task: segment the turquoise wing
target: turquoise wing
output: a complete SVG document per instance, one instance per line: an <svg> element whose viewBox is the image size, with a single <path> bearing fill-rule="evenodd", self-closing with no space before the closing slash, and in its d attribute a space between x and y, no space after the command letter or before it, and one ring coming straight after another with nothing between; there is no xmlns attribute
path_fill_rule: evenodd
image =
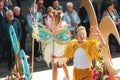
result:
<svg viewBox="0 0 120 80"><path fill-rule="evenodd" d="M18 54L19 50L19 47L17 38L13 25L10 25L9 31L10 35L10 37L13 49L16 54Z"/></svg>
<svg viewBox="0 0 120 80"><path fill-rule="evenodd" d="M23 73L25 77L26 80L31 80L30 70L28 64L25 54L24 50L20 50L20 58L22 62Z"/></svg>
<svg viewBox="0 0 120 80"><path fill-rule="evenodd" d="M39 33L37 35L39 38L41 42L48 42L52 41L52 37L53 37L52 33L49 29L43 28L41 29L40 29Z"/></svg>
<svg viewBox="0 0 120 80"><path fill-rule="evenodd" d="M71 40L70 34L68 34L68 31L64 30L63 30L56 32L55 36L54 37L54 38L57 43L64 44Z"/></svg>

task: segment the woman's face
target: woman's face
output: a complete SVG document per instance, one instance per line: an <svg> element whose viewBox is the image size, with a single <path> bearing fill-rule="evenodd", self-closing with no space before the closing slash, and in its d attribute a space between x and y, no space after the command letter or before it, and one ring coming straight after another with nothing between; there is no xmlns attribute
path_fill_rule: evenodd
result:
<svg viewBox="0 0 120 80"><path fill-rule="evenodd" d="M114 10L114 4L113 4L109 6L108 9L108 10L112 10L110 11Z"/></svg>
<svg viewBox="0 0 120 80"><path fill-rule="evenodd" d="M73 10L73 6L68 6L67 8L68 12L72 12Z"/></svg>

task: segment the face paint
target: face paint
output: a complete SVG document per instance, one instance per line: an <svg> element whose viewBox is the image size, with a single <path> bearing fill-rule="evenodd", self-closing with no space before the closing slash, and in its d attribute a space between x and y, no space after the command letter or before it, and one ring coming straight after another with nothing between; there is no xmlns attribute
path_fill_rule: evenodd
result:
<svg viewBox="0 0 120 80"><path fill-rule="evenodd" d="M86 40L87 37L86 32L85 30L79 30L77 33L77 37L79 42L84 42L82 41Z"/></svg>

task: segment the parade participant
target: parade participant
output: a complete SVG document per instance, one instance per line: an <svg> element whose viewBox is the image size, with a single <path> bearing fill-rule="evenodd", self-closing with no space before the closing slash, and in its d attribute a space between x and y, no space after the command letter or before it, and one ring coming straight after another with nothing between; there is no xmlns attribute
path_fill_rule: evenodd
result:
<svg viewBox="0 0 120 80"><path fill-rule="evenodd" d="M27 23L30 35L31 35L33 31L33 27L36 26L38 29L39 26L38 25L39 23L43 24L43 18L41 13L37 11L38 9L38 8L37 4L32 3L30 7L30 12L27 16ZM41 52L37 51L39 50L39 44L35 39L34 44L35 44L34 51L35 49L34 53L35 57L35 61L40 62L42 60L42 56Z"/></svg>
<svg viewBox="0 0 120 80"><path fill-rule="evenodd" d="M63 69L65 74L64 80L69 80L69 76L67 67L66 62L66 58L56 59L53 60L55 61L52 60L51 55L51 54L55 53L54 54L60 55L64 53L65 45L65 44L62 44L61 44L57 42L62 42L62 40L63 40L63 43L66 41L64 40L62 39L58 39L58 41L54 41L56 40L54 38L53 41L49 42L46 47L44 51L44 60L47 62L48 66L50 62L51 63L53 61L53 67L52 65L53 69L53 79L51 80L57 80L58 71L57 68L59 63L60 67L61 65ZM61 20L61 16L63 13L64 12L55 10L54 9L52 18L51 23L50 23L53 28L51 29L53 34L55 35L52 37L57 37L55 36L59 35L59 38L63 38L67 36L67 33L66 35L62 34L62 30L66 30L66 27L61 25L64 24L62 23L65 23ZM56 27L60 24L62 24L58 27ZM50 8L52 9L53 8L49 7ZM54 26L55 24L55 28ZM61 29L61 33L60 31ZM48 26L49 28L49 25Z"/></svg>
<svg viewBox="0 0 120 80"><path fill-rule="evenodd" d="M52 57L56 59L56 58L60 58L67 57L68 61L71 58L73 58L73 63L74 67L73 72L73 80L92 80L92 67L91 69L92 64L92 60L95 59L97 60L98 59L100 55L99 53L99 49L100 49L105 46L105 43L99 30L97 30L99 29L94 27L96 26L91 26L90 29L91 32L98 37L99 37L99 41L95 40L87 40L87 36L85 27L81 26L79 27L78 27L76 31L77 33L77 41L76 39L69 42L68 43L65 49L65 54L61 56L56 55L52 55Z"/></svg>

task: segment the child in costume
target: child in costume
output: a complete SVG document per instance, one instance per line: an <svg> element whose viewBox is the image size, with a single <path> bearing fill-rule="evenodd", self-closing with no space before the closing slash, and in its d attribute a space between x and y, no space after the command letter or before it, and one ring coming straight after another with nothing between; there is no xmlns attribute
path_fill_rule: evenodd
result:
<svg viewBox="0 0 120 80"><path fill-rule="evenodd" d="M98 50L105 46L105 43L101 34L99 30L95 26L91 26L90 31L100 39L98 40L87 40L87 37L85 27L81 26L76 30L77 34L77 39L72 40L69 42L68 43L65 49L65 54L61 56L56 55L52 55L52 58L60 58L67 57L67 60L71 58L73 58L73 63L74 67L73 72L73 80L92 80L92 67L91 69L92 64L92 60L96 59L97 60L100 56L99 51L101 50Z"/></svg>

